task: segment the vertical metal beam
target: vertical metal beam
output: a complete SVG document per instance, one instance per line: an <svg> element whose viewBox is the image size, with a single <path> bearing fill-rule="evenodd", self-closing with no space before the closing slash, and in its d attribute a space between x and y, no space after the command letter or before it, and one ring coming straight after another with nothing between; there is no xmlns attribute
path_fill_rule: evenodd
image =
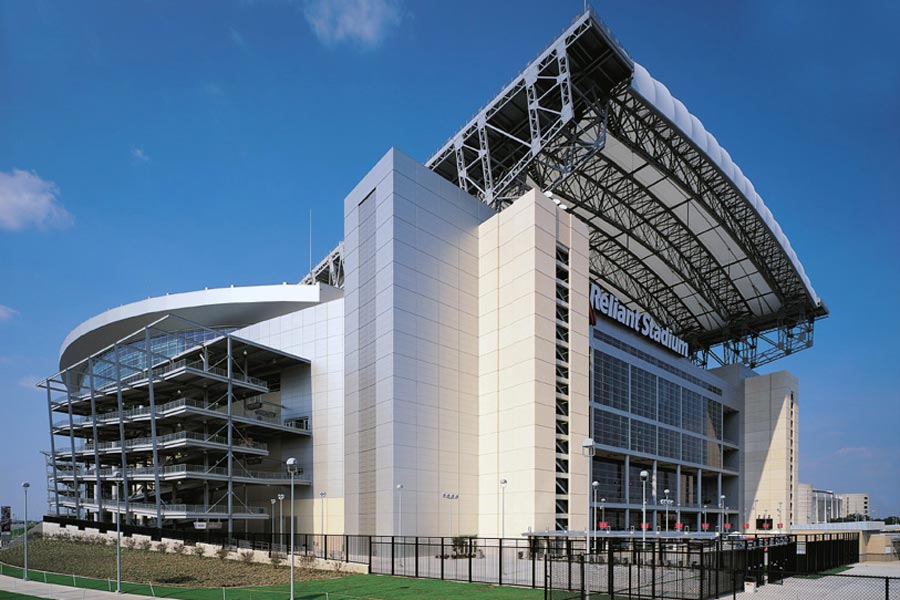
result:
<svg viewBox="0 0 900 600"><path fill-rule="evenodd" d="M98 508L97 517L97 521L102 521L103 511L103 501L102 486L100 474L101 469L99 460L97 416L93 371L94 367L93 359L89 358L87 366L91 412L92 432L92 437L94 450L95 482L96 487L95 498Z"/></svg>
<svg viewBox="0 0 900 600"><path fill-rule="evenodd" d="M227 347L227 417L228 421L227 426L227 475L228 479L227 484L228 537L230 539L233 533L233 371L232 338L230 334L226 335Z"/></svg>
<svg viewBox="0 0 900 600"><path fill-rule="evenodd" d="M120 440L122 481L123 481L122 490L124 497L124 508L125 522L128 523L129 505L129 492L125 438L124 413L123 407L122 384L122 380L120 356L118 350L118 342L113 347L113 352L115 359L117 406ZM122 512L117 515L117 520L121 520Z"/></svg>
<svg viewBox="0 0 900 600"><path fill-rule="evenodd" d="M145 327L145 357L148 381L148 387L152 451L156 506L156 512L157 528L162 528L163 524L161 509L161 492L159 474L159 470L157 428L157 420L154 387L153 368L152 370L153 358L151 351L151 336L149 327Z"/></svg>
<svg viewBox="0 0 900 600"><path fill-rule="evenodd" d="M57 482L56 449L55 451L55 437L53 429L52 404L51 396L50 381L47 380L46 385L48 413L50 432L50 447L53 478L53 486L55 510L56 517L60 515L59 500L59 496Z"/></svg>
<svg viewBox="0 0 900 600"><path fill-rule="evenodd" d="M79 495L78 464L76 457L76 453L74 435L74 427L72 407L72 398L68 368L63 374L63 383L66 389L70 445L72 458L71 462L73 478L73 489L74 493L76 518L81 519L81 505Z"/></svg>

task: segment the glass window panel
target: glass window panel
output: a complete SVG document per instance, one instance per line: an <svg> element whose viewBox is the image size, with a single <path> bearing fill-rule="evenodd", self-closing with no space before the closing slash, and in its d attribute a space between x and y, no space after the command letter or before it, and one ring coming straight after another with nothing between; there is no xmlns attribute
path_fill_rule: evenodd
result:
<svg viewBox="0 0 900 600"><path fill-rule="evenodd" d="M633 451L651 454L657 454L657 441L656 437L657 431L657 426L632 419L631 422L631 442L630 446Z"/></svg>
<svg viewBox="0 0 900 600"><path fill-rule="evenodd" d="M657 377L651 373L632 365L631 370L631 412L638 415L655 420L657 418L656 401L656 383Z"/></svg>
<svg viewBox="0 0 900 600"><path fill-rule="evenodd" d="M594 401L624 411L628 411L629 366L626 362L598 351L595 355L595 372Z"/></svg>
<svg viewBox="0 0 900 600"><path fill-rule="evenodd" d="M664 423L677 427L681 427L681 386L667 380L660 378L658 383L659 387L659 420Z"/></svg>
<svg viewBox="0 0 900 600"><path fill-rule="evenodd" d="M594 409L594 439L596 443L628 449L629 418L598 409Z"/></svg>

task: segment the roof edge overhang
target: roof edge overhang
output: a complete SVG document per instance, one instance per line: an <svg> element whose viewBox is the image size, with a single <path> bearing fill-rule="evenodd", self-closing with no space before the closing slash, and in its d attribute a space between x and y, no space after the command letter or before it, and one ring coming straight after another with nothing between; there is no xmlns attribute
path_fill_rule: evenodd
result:
<svg viewBox="0 0 900 600"><path fill-rule="evenodd" d="M105 311L81 323L67 335L60 349L59 368L63 370L104 348L113 344L143 327L151 324L168 315L181 317L186 323L191 322L203 327L213 328L226 327L241 327L306 308L341 297L343 291L322 283L311 285L290 284L215 288L148 298Z"/></svg>

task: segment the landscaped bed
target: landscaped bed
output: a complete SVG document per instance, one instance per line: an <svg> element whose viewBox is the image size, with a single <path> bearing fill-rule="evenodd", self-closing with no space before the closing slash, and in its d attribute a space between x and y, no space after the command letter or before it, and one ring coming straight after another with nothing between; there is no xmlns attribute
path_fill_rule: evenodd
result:
<svg viewBox="0 0 900 600"><path fill-rule="evenodd" d="M285 566L276 566L244 560L228 560L214 556L195 556L195 547L181 547L177 553L172 546L165 553L157 550L122 547L122 579L129 582L158 584L168 586L212 587L259 586L288 583L291 571ZM53 539L29 540L29 567L33 569L92 578L116 580L116 546L107 544ZM296 581L320 580L341 576L337 572L312 569L306 559L298 559L295 574ZM24 545L0 551L0 562L18 566L23 566Z"/></svg>

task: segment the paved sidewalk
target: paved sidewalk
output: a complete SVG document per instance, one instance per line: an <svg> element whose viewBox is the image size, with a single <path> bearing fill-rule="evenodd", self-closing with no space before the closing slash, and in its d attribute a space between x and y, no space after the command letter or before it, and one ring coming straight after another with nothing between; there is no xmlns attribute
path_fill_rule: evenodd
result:
<svg viewBox="0 0 900 600"><path fill-rule="evenodd" d="M23 581L22 579L5 576L0 576L0 591L6 591L57 600L146 600L145 596L86 589L60 585L50 584L34 581Z"/></svg>

